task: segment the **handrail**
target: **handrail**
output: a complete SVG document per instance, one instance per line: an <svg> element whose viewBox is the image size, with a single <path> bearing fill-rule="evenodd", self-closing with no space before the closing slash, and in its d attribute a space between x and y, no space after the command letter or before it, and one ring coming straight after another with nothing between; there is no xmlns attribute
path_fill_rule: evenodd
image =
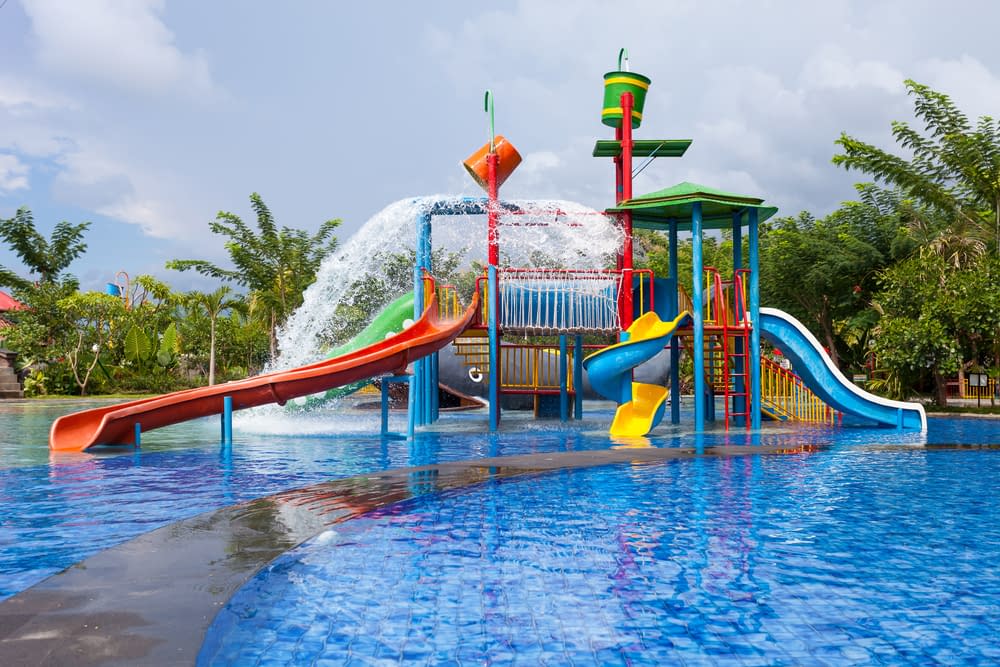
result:
<svg viewBox="0 0 1000 667"><path fill-rule="evenodd" d="M807 387L799 376L770 359L761 357L761 401L776 414L797 421L832 424L837 422L839 414L824 402Z"/></svg>

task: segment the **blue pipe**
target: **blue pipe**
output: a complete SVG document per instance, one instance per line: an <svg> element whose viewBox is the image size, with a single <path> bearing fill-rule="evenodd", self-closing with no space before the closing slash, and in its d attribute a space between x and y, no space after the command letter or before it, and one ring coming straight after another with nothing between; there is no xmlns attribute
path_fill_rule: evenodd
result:
<svg viewBox="0 0 1000 667"><path fill-rule="evenodd" d="M761 383L760 310L759 269L759 245L758 212L757 208L750 208L749 213L749 229L748 246L750 277L749 296L749 305L752 330L751 335L749 356L751 389L751 402L750 409L752 430L759 430L761 426Z"/></svg>
<svg viewBox="0 0 1000 667"><path fill-rule="evenodd" d="M675 335L670 341L671 357L670 382L671 414L671 423L680 424L680 379L679 374L680 352L680 343ZM678 298L678 253L677 222L674 218L669 220L669 271L668 276L672 282L672 303L677 304Z"/></svg>
<svg viewBox="0 0 1000 667"><path fill-rule="evenodd" d="M703 235L701 202L695 202L692 206L692 277L693 281L692 308L694 334L693 338L695 422L695 432L703 432L705 424L705 399L703 297L703 262L702 249Z"/></svg>
<svg viewBox="0 0 1000 667"><path fill-rule="evenodd" d="M580 420L583 414L583 388L582 384L583 376L583 359L584 355L582 335L577 334L574 339L574 372L573 376L574 382L575 401L574 410L575 419Z"/></svg>
<svg viewBox="0 0 1000 667"><path fill-rule="evenodd" d="M232 445L232 425L233 403L231 396L224 396L223 401L222 426L222 444L227 445Z"/></svg>
<svg viewBox="0 0 1000 667"><path fill-rule="evenodd" d="M561 422L567 422L569 418L568 372L568 352L567 337L564 333L559 335L559 363L560 385L560 418Z"/></svg>

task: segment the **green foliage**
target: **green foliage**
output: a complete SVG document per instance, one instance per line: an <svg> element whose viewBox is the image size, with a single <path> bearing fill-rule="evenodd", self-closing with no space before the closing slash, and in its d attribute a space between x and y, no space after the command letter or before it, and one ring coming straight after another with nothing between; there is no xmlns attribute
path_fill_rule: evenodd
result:
<svg viewBox="0 0 1000 667"><path fill-rule="evenodd" d="M37 275L41 282L55 282L61 274L87 247L81 239L91 223L85 222L75 225L63 221L57 224L52 233L51 239L47 239L37 231L32 213L29 209L22 207L10 219L0 219L0 237L11 249L31 272ZM23 289L30 287L31 282L17 276L11 271L0 267L0 284Z"/></svg>
<svg viewBox="0 0 1000 667"><path fill-rule="evenodd" d="M23 388L25 397L33 397L48 395L48 378L42 370L32 370L24 379Z"/></svg>
<svg viewBox="0 0 1000 667"><path fill-rule="evenodd" d="M331 339L326 342L332 346L344 343L363 329L374 315L399 296L413 290L413 279L416 256L414 250L403 253L393 253L373 258L373 264L382 267L377 275L370 275L354 282L338 309ZM462 296L471 295L477 275L481 275L481 267L460 271L461 254L435 248L432 252L431 264L436 278L443 284L454 284Z"/></svg>
<svg viewBox="0 0 1000 667"><path fill-rule="evenodd" d="M158 352L157 350L156 360L159 365L165 368L169 368L175 365L177 362L179 351L179 342L176 324L172 321L169 326L164 331L161 337Z"/></svg>
<svg viewBox="0 0 1000 667"><path fill-rule="evenodd" d="M137 326L133 325L128 331L124 340L124 350L125 358L131 362L137 364L145 362L148 358L152 347L148 336Z"/></svg>
<svg viewBox="0 0 1000 667"><path fill-rule="evenodd" d="M886 227L892 225L874 207L852 201L826 218L818 220L804 211L796 218L779 218L769 222L762 231L760 267L761 271L761 294L763 302L786 310L809 326L829 350L835 363L839 361L839 348L845 347L843 340L838 340L838 320L848 320L867 305L866 296L870 296L876 272L886 265L886 255L892 242Z"/></svg>
<svg viewBox="0 0 1000 667"><path fill-rule="evenodd" d="M205 260L174 260L166 263L167 268L182 271L191 270L246 287L250 292L251 299L268 325L274 353L276 330L301 303L304 291L314 280L321 261L336 248L337 241L332 233L340 223L339 219L327 220L313 236L302 230L285 227L278 228L271 213L258 193L254 193L250 196L252 208L256 214L259 233L250 228L240 217L232 213L220 212L209 226L212 232L224 237L226 249L235 268L227 269Z"/></svg>
<svg viewBox="0 0 1000 667"><path fill-rule="evenodd" d="M836 141L844 151L832 159L835 164L871 175L879 181L899 190L907 197L944 216L947 224L942 234L963 241L971 258L983 253L988 242L993 244L995 253L1000 254L1000 122L988 117L981 117L974 125L949 97L908 79L906 83L909 94L913 96L916 116L925 125L923 134L905 122L893 122L892 132L897 144L906 153L906 157L893 154L844 134Z"/></svg>

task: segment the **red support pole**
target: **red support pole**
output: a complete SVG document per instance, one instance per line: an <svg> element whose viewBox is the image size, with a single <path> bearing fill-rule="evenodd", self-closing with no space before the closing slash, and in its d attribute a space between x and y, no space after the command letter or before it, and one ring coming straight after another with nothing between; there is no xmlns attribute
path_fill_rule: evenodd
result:
<svg viewBox="0 0 1000 667"><path fill-rule="evenodd" d="M497 174L498 155L492 151L487 157L488 195L488 204L487 208L488 218L488 265L499 266L499 243L497 226L498 222L498 197Z"/></svg>
<svg viewBox="0 0 1000 667"><path fill-rule="evenodd" d="M621 154L614 157L615 173L616 180L614 198L616 205L621 203L622 199L623 176L622 171L622 159ZM623 256L622 251L620 248L616 255L616 269L620 272L623 267ZM622 142L622 130L620 126L615 131L615 137L618 142Z"/></svg>
<svg viewBox="0 0 1000 667"><path fill-rule="evenodd" d="M622 216L624 239L622 255L622 280L620 304L621 329L625 330L631 326L633 319L632 273L633 265L633 240L632 215L630 211L625 211ZM621 197L624 201L632 198L632 133L631 120L634 101L632 93L626 92L621 95L622 116L621 133Z"/></svg>

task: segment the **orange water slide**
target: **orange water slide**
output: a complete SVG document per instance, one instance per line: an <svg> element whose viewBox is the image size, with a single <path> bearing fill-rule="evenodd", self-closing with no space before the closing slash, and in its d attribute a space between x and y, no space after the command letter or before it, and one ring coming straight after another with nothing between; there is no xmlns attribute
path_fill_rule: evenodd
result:
<svg viewBox="0 0 1000 667"><path fill-rule="evenodd" d="M298 368L265 374L223 384L187 390L78 412L60 417L52 425L49 438L50 449L54 451L84 451L100 444L133 444L135 424L140 424L142 432L197 418L222 413L224 397L231 396L234 410L272 403L284 404L288 400L320 392L383 374L402 371L408 364L448 345L471 324L480 302L476 293L468 309L456 320L441 320L436 298L432 299L419 320L402 332L353 352Z"/></svg>

